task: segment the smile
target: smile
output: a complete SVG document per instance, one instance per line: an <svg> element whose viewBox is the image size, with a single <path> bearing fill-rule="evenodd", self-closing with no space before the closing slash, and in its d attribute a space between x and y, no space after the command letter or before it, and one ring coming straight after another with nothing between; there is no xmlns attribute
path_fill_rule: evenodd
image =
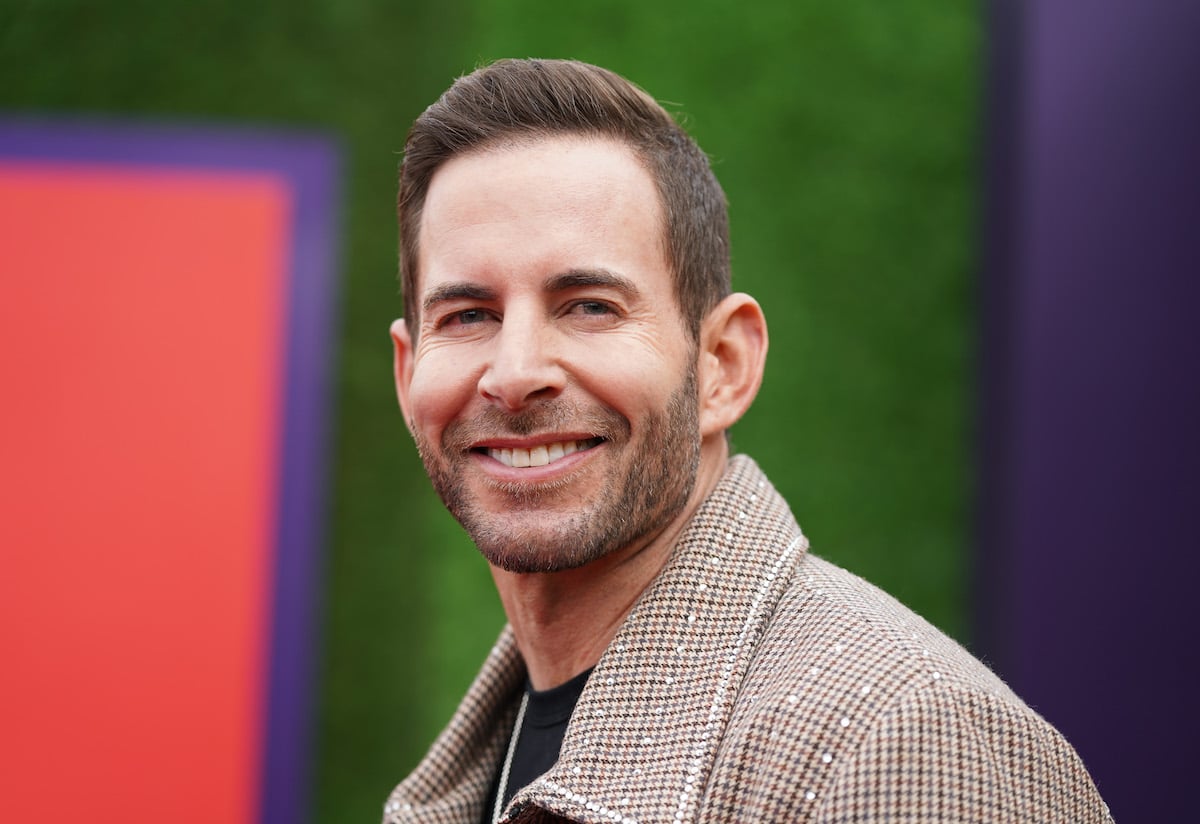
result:
<svg viewBox="0 0 1200 824"><path fill-rule="evenodd" d="M543 444L528 448L487 448L486 452L489 456L508 467L520 468L545 466L576 452L590 449L602 442L603 438L593 438L585 440L572 440Z"/></svg>

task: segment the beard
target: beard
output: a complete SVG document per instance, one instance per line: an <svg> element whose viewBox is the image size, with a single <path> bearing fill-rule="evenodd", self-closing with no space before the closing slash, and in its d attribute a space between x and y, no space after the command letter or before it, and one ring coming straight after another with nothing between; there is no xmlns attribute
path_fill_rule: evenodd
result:
<svg viewBox="0 0 1200 824"><path fill-rule="evenodd" d="M546 401L512 416L490 406L470 421L458 421L448 426L436 451L420 434L415 439L425 469L443 502L491 564L514 573L546 573L581 567L663 529L683 508L695 485L700 457L696 372L693 365L662 409L645 416L640 437L634 439L629 421L609 407L586 408L559 400ZM603 438L602 481L592 500L572 500L569 496L574 477L537 485L483 480L504 504L486 510L468 487L470 445L487 437L527 435L536 432L586 431Z"/></svg>

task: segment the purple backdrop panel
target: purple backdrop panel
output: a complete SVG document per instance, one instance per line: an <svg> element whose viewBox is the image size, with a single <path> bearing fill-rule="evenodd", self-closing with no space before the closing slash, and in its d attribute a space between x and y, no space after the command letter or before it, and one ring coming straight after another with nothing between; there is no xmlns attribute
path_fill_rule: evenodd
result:
<svg viewBox="0 0 1200 824"><path fill-rule="evenodd" d="M335 346L337 228L339 152L330 138L310 134L68 120L0 119L0 158L9 163L81 165L93 168L179 172L226 177L265 175L285 183L291 208L287 226L287 254L281 387L283 396L273 452L278 455L273 558L267 690L259 819L270 824L293 824L307 820L312 754L312 720L318 638L320 550L324 530L326 454L329 430L330 372Z"/></svg>
<svg viewBox="0 0 1200 824"><path fill-rule="evenodd" d="M1076 745L1118 821L1187 820L1192 814L1193 745L1200 731L1191 689L1200 674L1193 589L1200 572L1195 516L1200 507L1200 159L1200 5L1166 2L1051 3L992 4L988 263L983 291L984 353L981 531L978 586L980 647L1006 679Z"/></svg>

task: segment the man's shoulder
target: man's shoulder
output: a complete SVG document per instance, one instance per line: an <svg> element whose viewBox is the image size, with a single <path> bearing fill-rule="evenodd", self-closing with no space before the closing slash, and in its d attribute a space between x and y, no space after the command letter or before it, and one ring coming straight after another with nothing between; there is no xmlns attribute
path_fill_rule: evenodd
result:
<svg viewBox="0 0 1200 824"><path fill-rule="evenodd" d="M752 613L738 640L753 650L736 706L738 713L752 714L770 706L804 706L807 720L817 723L816 706L837 726L899 704L905 697L923 694L958 696L968 691L1033 715L1032 711L979 659L895 598L856 575L811 553L787 503L748 456L733 457L724 478L697 518L690 547L679 555L689 568L715 578L723 588L721 606L699 614L715 622L738 623L752 606L759 611L761 625ZM687 592L687 577L672 569L670 593ZM745 593L745 604L730 604L733 593Z"/></svg>
<svg viewBox="0 0 1200 824"><path fill-rule="evenodd" d="M888 594L850 572L809 553L799 559L758 646L735 711L734 724L776 707L787 715L789 708L808 725L837 731L876 723L880 714L894 710L907 700L919 700L921 695L948 693L947 700L955 701L964 691L1031 712L1000 678L962 646Z"/></svg>
<svg viewBox="0 0 1200 824"><path fill-rule="evenodd" d="M912 816L922 820L1018 821L1048 805L1070 810L1067 820L1104 821L1107 814L1084 767L1068 743L970 652L886 593L851 573L808 553L797 564L758 647L734 706L718 760L715 786L729 788L711 799L717 809L750 811L765 820L785 818L815 806L834 816L865 802L882 818ZM904 788L943 786L944 799L904 796ZM1020 793L1019 799L999 798L992 790L1005 785Z"/></svg>
<svg viewBox="0 0 1200 824"><path fill-rule="evenodd" d="M855 685L860 693L892 695L907 690L950 681L1020 703L1019 699L989 668L957 642L889 594L864 579L809 552L798 559L762 641L757 665L784 680L821 676L816 682L833 690Z"/></svg>

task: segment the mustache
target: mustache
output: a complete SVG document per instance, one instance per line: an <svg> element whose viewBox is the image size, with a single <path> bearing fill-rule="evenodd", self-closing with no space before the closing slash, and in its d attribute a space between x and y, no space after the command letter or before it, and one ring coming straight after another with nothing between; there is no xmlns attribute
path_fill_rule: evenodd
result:
<svg viewBox="0 0 1200 824"><path fill-rule="evenodd" d="M494 406L488 406L471 419L454 421L443 431L442 442L443 449L455 452L465 451L481 440L497 437L524 437L540 432L582 432L609 440L628 438L630 431L629 421L614 410L604 407L583 407L569 402L549 401L533 405L516 413L508 413Z"/></svg>

